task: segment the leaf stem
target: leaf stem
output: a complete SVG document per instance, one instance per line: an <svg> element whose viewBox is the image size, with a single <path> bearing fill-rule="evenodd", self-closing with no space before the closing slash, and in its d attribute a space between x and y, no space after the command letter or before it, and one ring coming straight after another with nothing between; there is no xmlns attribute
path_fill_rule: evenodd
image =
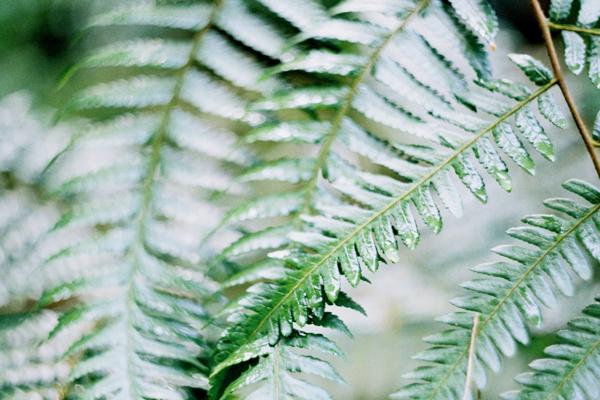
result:
<svg viewBox="0 0 600 400"><path fill-rule="evenodd" d="M466 373L465 384L462 400L471 400L471 390L472 382L473 368L475 356L475 350L480 314L476 312L473 319L473 324L472 328L469 348L468 353L467 369Z"/></svg>
<svg viewBox="0 0 600 400"><path fill-rule="evenodd" d="M550 28L540 4L538 0L531 0L535 15L542 33L548 55L550 59L553 71L564 98L572 115L581 137L588 152L598 176L600 179L600 160L594 149L593 140L587 129L579 112L576 106L567 84L561 68L554 43L551 36Z"/></svg>
<svg viewBox="0 0 600 400"><path fill-rule="evenodd" d="M546 23L549 28L553 30L566 31L570 31L598 36L600 36L600 29L586 28L573 25L559 24L546 20Z"/></svg>

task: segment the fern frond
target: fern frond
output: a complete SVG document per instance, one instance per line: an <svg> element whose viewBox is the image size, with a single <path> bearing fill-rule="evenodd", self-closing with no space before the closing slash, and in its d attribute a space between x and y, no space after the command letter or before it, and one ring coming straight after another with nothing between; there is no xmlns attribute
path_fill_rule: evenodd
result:
<svg viewBox="0 0 600 400"><path fill-rule="evenodd" d="M523 85L490 79L485 57L476 57L472 43L478 43L456 16L454 10L436 2L408 2L398 8L394 18L377 18L377 13L362 13L363 6L355 2L342 3L331 16L311 2L299 2L297 6L311 9L294 13L275 2L261 2L302 31L300 37L368 45L359 52L345 51L343 47L325 57L302 54L278 67L277 71L301 71L317 80L322 74L330 77L327 85L307 85L283 91L253 104L254 109L283 116L284 122L269 122L260 126L246 137L250 142L267 141L287 143L316 144L315 155L302 162L298 159L284 158L262 164L249 173L254 178L271 179L298 184L290 192L257 199L228 214L226 221L230 223L290 216L283 224L252 231L226 249L221 256L240 270L262 268L253 262L262 253L271 251L270 258L279 261L278 275L285 274L266 290L243 300L234 323L221 340L219 364L213 372L215 382L220 380L231 360L238 359L240 349L265 335L276 339L323 317L326 304L337 302L342 276L354 286L370 271L376 271L380 262L392 263L398 261L397 235L408 248L415 248L420 238L416 215L435 233L442 228L441 214L432 193L435 189L445 207L460 216L462 205L453 180L454 173L474 195L484 201L487 197L483 179L469 158L471 153L505 189L510 190L508 167L498 152L497 146L527 172L533 173L534 162L515 132L512 125L547 158L553 159L552 146L531 106L537 100L541 114L552 122L561 125L563 120L548 92L557 82L541 63L530 67L516 62L530 76L536 69L548 79L531 79L540 87L534 91ZM461 71L453 60L461 58L471 62L478 86L470 85L466 76L471 71ZM374 133L382 127L393 128L397 137L416 136L417 140L391 140L387 135ZM355 36L347 37L328 27L347 23L353 26ZM303 109L306 113L290 121L286 111ZM376 26L371 34L359 35L367 26L365 19ZM445 38L451 38L450 50L435 45ZM414 91L403 90L405 82L410 82ZM445 27L438 31L424 28L433 26ZM447 78L443 81L430 79L437 75ZM315 14L305 21L302 16Z"/></svg>
<svg viewBox="0 0 600 400"><path fill-rule="evenodd" d="M565 46L564 55L566 66L575 74L579 76L588 65L588 75L593 84L600 88L600 4L593 0L572 0L568 1L560 0L551 0L549 28L561 31L562 38Z"/></svg>
<svg viewBox="0 0 600 400"><path fill-rule="evenodd" d="M486 384L486 367L496 372L500 369L502 357L515 354L517 342L527 344L529 340L528 323L539 325L542 320L541 304L550 307L555 306L556 292L572 296L574 289L570 271L584 279L590 279L592 272L592 262L588 255L597 261L600 256L600 232L598 228L600 201L600 191L590 184L577 180L570 180L563 185L565 189L585 200L586 204L563 198L547 199L544 204L550 209L563 213L567 217L561 217L551 214L541 214L526 216L522 221L527 225L509 229L507 234L527 245L507 245L497 247L493 250L505 260L477 266L473 269L479 277L461 285L470 293L451 302L462 310L442 317L440 321L449 325L449 329L424 339L433 346L414 357L427 363L406 376L417 381L407 386L395 394L395 398L426 399L458 398L464 387L467 360L472 322L472 313L480 313L480 321L476 333L476 347L473 374L474 380L481 389Z"/></svg>
<svg viewBox="0 0 600 400"><path fill-rule="evenodd" d="M302 216L301 220L314 228L306 232L291 233L288 240L283 239L281 228L267 230L250 234L226 249L225 255L235 257L261 249L277 248L292 241L312 250L304 253L296 251L272 254L275 258L280 257L291 266L287 277L271 299L272 303L265 299L254 306L253 319L261 318L257 324L259 329L266 328L265 323L271 319L287 319L287 307L304 298L314 300L313 305L293 306L316 311L323 306L323 299L320 294L321 281L329 300L335 300L339 289L340 279L337 265L352 284L358 284L361 269L375 270L381 259L392 262L397 259L396 232L407 246L414 248L420 237L410 205L413 201L416 209L426 223L436 232L441 228L441 217L429 191L432 178L444 201L458 213L460 200L452 187L448 169L453 163L458 164L456 170L477 195L485 198L482 180L472 165L464 156L476 143L493 129L495 125L481 131L457 150L447 150L446 158L439 161L438 155L426 148L404 147L411 155L418 154L436 165L430 168L403 160L375 139L361 131L363 142L357 142L353 149L365 153L369 152L379 161L389 160L388 165L396 163L402 167L402 171L413 170L423 175L412 183L405 183L386 176L357 171L338 159L333 159L328 166L330 175L334 171L342 176L332 181L342 191L367 207L328 198L317 204L320 216ZM278 211L281 216L296 212L299 206L289 207L291 203L288 198L276 209L273 202L267 203L268 214L259 211L260 200L230 215L231 220L239 220L241 214L257 217L273 217ZM547 85L519 104L505 116L503 120L520 111L551 87ZM534 122L532 134L540 132L538 123ZM275 313L264 318L265 313L257 310L270 310ZM487 141L484 150L495 151ZM520 118L536 118L528 112ZM354 184L349 177L359 177L358 183ZM246 332L239 337L246 337Z"/></svg>
<svg viewBox="0 0 600 400"><path fill-rule="evenodd" d="M555 0L551 2L549 28L561 31L562 38L564 43L564 56L567 67L576 75L581 74L587 65L589 78L596 87L600 88L600 5L593 1L584 0L574 1L561 1ZM592 133L593 139L600 142L600 111L596 117Z"/></svg>
<svg viewBox="0 0 600 400"><path fill-rule="evenodd" d="M144 4L112 11L91 21L91 28L144 26L165 29L161 38L130 39L100 48L71 71L93 68L111 68L117 72L115 79L86 88L67 105L67 112L103 111L109 119L88 124L46 174L47 185L55 196L67 199L73 204L55 229L59 231L82 227L97 230L93 238L81 241L46 261L45 270L56 276L41 301L78 298L82 302L63 316L57 332L79 321L94 325L94 331L71 348L68 355L75 362L69 378L73 383L72 396L88 398L135 399L188 399L192 391L200 393L207 389L213 331L209 310L221 300L217 287L205 270L206 261L222 244L219 235L212 235L223 212L221 204L245 193L247 188L233 177L252 162L253 156L238 143L236 131L261 121L263 116L245 109L247 100L269 92L279 85L277 78L259 80L270 61L258 52L275 57L281 53L282 43L274 43L275 31L257 14L250 12L241 0L225 0L212 3L165 5ZM253 32L255 41L233 40ZM249 31L238 30L246 24Z"/></svg>
<svg viewBox="0 0 600 400"><path fill-rule="evenodd" d="M595 298L596 302L586 307L579 316L568 323L567 328L558 332L561 343L547 347L544 351L547 357L533 361L530 366L534 371L518 375L516 380L524 386L523 390L504 393L502 399L586 399L590 400L597 399L600 394L600 388L597 383L600 379L600 310L600 298Z"/></svg>

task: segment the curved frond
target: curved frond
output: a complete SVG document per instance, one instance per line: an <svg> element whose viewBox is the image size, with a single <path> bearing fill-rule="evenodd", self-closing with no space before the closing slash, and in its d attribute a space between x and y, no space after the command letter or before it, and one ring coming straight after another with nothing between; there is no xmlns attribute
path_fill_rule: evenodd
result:
<svg viewBox="0 0 600 400"><path fill-rule="evenodd" d="M547 357L533 361L530 366L534 371L518 375L516 380L524 386L523 390L505 393L501 398L508 399L585 399L590 400L597 399L600 394L600 388L597 384L600 380L600 298L596 298L596 302L586 307L579 316L568 323L567 328L558 332L561 343L547 347L544 351Z"/></svg>
<svg viewBox="0 0 600 400"><path fill-rule="evenodd" d="M182 399L206 391L213 331L209 309L221 300L216 286L206 272L206 260L223 244L214 231L223 212L223 200L231 200L247 192L244 184L233 179L238 172L252 163L253 156L238 143L237 132L262 121L262 116L247 109L247 101L280 86L277 78L259 80L272 59L282 54L282 45L267 21L250 11L241 0L225 0L212 3L165 5L146 4L114 10L93 20L89 25L95 29L118 26L129 29L144 25L149 33L161 28L160 38L133 38L97 49L68 74L91 68L115 71L111 80L90 87L77 94L66 108L67 113L99 112L109 117L87 125L47 172L45 182L54 195L68 200L73 204L55 228L56 232L81 227L96 231L93 238L78 242L46 261L43 269L56 277L45 291L41 302L78 298L82 302L63 316L57 332L76 322L91 323L96 330L71 348L68 355L75 362L69 377L74 397L124 399ZM247 24L257 42L241 40L240 25L228 26L231 21Z"/></svg>
<svg viewBox="0 0 600 400"><path fill-rule="evenodd" d="M526 225L509 229L508 234L524 245L503 245L492 250L504 260L477 266L473 268L479 277L460 285L468 291L467 295L454 299L451 303L462 310L441 317L440 321L448 325L448 329L424 339L433 346L414 357L427 363L406 376L417 381L396 392L394 398L433 399L459 398L464 388L467 362L474 313L480 314L480 321L474 334L476 344L473 373L473 379L480 388L486 384L486 369L500 370L502 357L514 355L518 343L527 344L529 340L528 323L539 325L542 320L541 306L555 306L556 294L573 295L574 289L571 272L583 279L589 279L592 274L592 259L598 260L600 256L600 234L599 225L600 191L595 187L580 180L569 180L562 186L586 202L584 203L565 198L555 198L544 201L547 207L564 215L544 214L529 215L522 220Z"/></svg>

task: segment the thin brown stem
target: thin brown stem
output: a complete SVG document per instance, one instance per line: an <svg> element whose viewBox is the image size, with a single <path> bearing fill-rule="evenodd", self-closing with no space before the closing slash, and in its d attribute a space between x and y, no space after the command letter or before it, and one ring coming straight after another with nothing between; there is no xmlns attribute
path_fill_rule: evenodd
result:
<svg viewBox="0 0 600 400"><path fill-rule="evenodd" d="M468 353L467 369L466 372L465 385L462 400L471 400L471 391L473 370L474 366L475 354L475 349L478 331L478 327L479 323L480 315L479 313L475 313L473 320L473 324L472 329L471 336Z"/></svg>
<svg viewBox="0 0 600 400"><path fill-rule="evenodd" d="M560 65L558 56L551 35L549 26L540 4L538 0L531 0L535 15L541 30L545 44L551 63L553 71L564 98L572 115L581 137L589 154L597 174L600 178L600 160L597 155L594 148L593 140L587 129L579 112L576 106L565 79Z"/></svg>

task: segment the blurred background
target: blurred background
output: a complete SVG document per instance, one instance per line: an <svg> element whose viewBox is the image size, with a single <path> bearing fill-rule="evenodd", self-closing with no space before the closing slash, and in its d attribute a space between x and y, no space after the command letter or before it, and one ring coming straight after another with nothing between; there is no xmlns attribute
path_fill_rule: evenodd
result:
<svg viewBox="0 0 600 400"><path fill-rule="evenodd" d="M415 367L410 357L426 347L420 338L441 329L433 318L453 310L448 301L460 293L459 283L471 277L469 268L481 262L493 261L494 257L489 251L490 244L499 245L509 241L504 233L507 228L517 225L524 214L544 212L542 201L547 198L565 195L559 184L568 178L594 180L593 169L574 126L564 131L547 127L557 149L557 160L553 165L538 158L538 178L529 177L513 167L513 193L505 193L496 185L489 184L490 199L487 205L480 204L470 195L463 196L467 212L460 221L446 214L445 228L434 241L425 237L415 252L404 251L402 263L385 267L371 278L372 283L352 290L356 299L367 310L368 318L355 313L340 311L355 336L352 340L339 336L339 342L346 354L345 360L334 362L349 384L330 388L335 399L370 400L386 399L387 395L404 384L401 375ZM106 38L107 31L80 34L79 29L87 17L120 3L132 3L136 0L0 0L0 98L16 91L26 91L31 94L35 107L41 110L59 109L72 92L97 79L93 72L77 74L75 83L59 89L59 83L67 68L84 55L90 47L114 38ZM501 32L493 59L496 76L514 76L517 70L507 61L506 54L512 52L526 52L546 62L546 55L528 1L494 0L494 5L501 20ZM551 332L579 312L600 290L600 273L592 281L582 286L576 297L566 300L561 313L549 312L542 328L535 332L534 345L507 363L502 375L482 395L483 399L496 398L496 394L514 388L512 377L525 369L528 362L540 355L543 348L555 340ZM589 85L586 78L577 79L571 75L568 79L588 126L592 124L600 104L600 93Z"/></svg>

